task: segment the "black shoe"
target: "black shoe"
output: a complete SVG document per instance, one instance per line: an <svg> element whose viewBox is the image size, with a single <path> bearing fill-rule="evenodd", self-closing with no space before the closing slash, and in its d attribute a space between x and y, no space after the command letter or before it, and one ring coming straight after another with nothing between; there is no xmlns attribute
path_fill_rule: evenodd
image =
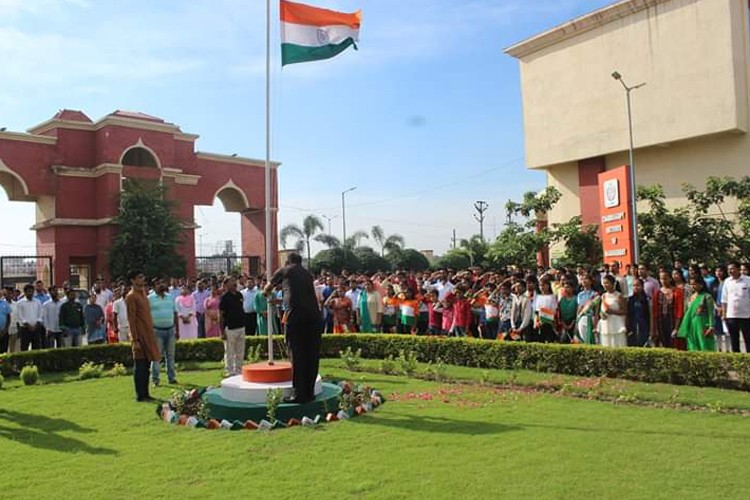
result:
<svg viewBox="0 0 750 500"><path fill-rule="evenodd" d="M179 382L175 379L171 380L169 380L169 384L174 385L179 385Z"/></svg>
<svg viewBox="0 0 750 500"><path fill-rule="evenodd" d="M148 396L141 398L137 398L137 402L145 402L152 403L157 402L157 400L149 396Z"/></svg>

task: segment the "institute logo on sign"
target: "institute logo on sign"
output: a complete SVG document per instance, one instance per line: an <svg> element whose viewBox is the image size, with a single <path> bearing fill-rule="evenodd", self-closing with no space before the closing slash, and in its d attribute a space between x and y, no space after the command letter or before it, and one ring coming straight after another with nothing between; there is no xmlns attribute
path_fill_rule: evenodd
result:
<svg viewBox="0 0 750 500"><path fill-rule="evenodd" d="M609 179L603 183L604 202L605 208L611 208L616 207L620 204L619 195L619 184L617 179Z"/></svg>

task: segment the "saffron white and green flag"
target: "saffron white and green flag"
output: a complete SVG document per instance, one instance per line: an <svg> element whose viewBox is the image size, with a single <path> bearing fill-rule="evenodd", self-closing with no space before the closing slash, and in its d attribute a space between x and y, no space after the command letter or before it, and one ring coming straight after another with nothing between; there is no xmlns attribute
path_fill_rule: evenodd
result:
<svg viewBox="0 0 750 500"><path fill-rule="evenodd" d="M314 7L285 0L280 1L282 66L291 64L332 58L351 46L355 48L358 41L361 19L361 10L354 13L345 13Z"/></svg>

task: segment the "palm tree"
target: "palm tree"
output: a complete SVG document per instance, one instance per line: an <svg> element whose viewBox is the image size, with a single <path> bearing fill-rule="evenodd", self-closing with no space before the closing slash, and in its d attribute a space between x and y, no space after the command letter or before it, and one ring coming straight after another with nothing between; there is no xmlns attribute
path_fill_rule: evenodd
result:
<svg viewBox="0 0 750 500"><path fill-rule="evenodd" d="M394 251L403 249L405 245L405 240L401 235L393 234L386 237L382 227L376 225L372 227L371 232L373 238L381 248L381 256L384 256L386 252L390 253Z"/></svg>
<svg viewBox="0 0 750 500"><path fill-rule="evenodd" d="M342 243L340 239L335 236L328 234L320 234L314 237L314 240L323 244L330 249L339 248L350 251L360 247L360 243L362 239L370 238L366 232L360 230L347 237L346 241Z"/></svg>
<svg viewBox="0 0 750 500"><path fill-rule="evenodd" d="M336 237L332 235L328 234L320 234L316 236L315 235L314 240L320 242L326 246L330 249L335 248L341 248L341 241Z"/></svg>
<svg viewBox="0 0 750 500"><path fill-rule="evenodd" d="M465 255L470 259L470 264L472 267L476 264L480 264L483 260L488 249L487 243L482 239L480 235L474 235L468 240L464 239L460 240L459 247L454 252Z"/></svg>
<svg viewBox="0 0 750 500"><path fill-rule="evenodd" d="M369 235L364 231L359 230L355 232L346 239L344 245L347 249L352 250L359 247L362 239L368 239Z"/></svg>
<svg viewBox="0 0 750 500"><path fill-rule="evenodd" d="M302 228L295 224L290 224L282 228L280 235L280 241L285 248L288 237L293 237L297 238L295 245L295 249L301 252L306 248L307 252L307 258L308 266L311 259L310 245L310 241L318 231L322 231L324 227L320 218L314 215L309 215L303 219Z"/></svg>

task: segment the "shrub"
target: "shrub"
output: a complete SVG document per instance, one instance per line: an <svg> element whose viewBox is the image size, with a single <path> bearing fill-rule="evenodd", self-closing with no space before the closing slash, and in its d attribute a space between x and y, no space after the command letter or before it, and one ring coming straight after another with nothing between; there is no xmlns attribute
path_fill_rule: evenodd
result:
<svg viewBox="0 0 750 500"><path fill-rule="evenodd" d="M103 374L104 370L104 364L96 364L92 362L84 362L79 369L79 379L82 380L97 378L101 378Z"/></svg>
<svg viewBox="0 0 750 500"><path fill-rule="evenodd" d="M111 377L126 376L128 372L127 371L126 367L121 363L115 363L115 364L107 373L108 376Z"/></svg>
<svg viewBox="0 0 750 500"><path fill-rule="evenodd" d="M415 373L417 369L418 363L416 355L413 351L408 351L402 350L399 352L399 356L397 360L403 373L407 375L411 375Z"/></svg>
<svg viewBox="0 0 750 500"><path fill-rule="evenodd" d="M443 381L447 379L447 367L442 359L438 358L434 364L431 360L426 369L425 373L426 377L430 380L439 381Z"/></svg>
<svg viewBox="0 0 750 500"><path fill-rule="evenodd" d="M339 354L343 362L345 368L349 370L354 371L358 369L361 363L362 349L358 349L354 352L351 347L347 347L347 349L339 352Z"/></svg>
<svg viewBox="0 0 750 500"><path fill-rule="evenodd" d="M245 359L250 363L256 363L260 361L261 357L261 345L254 345L256 346L251 345L248 349L247 354Z"/></svg>
<svg viewBox="0 0 750 500"><path fill-rule="evenodd" d="M580 376L621 378L646 382L657 382L687 385L723 387L750 391L750 355L733 353L699 353L651 348L629 348L611 349L598 346L534 344L467 339L428 337L389 334L347 335L324 335L321 352L323 358L335 358L348 351L357 367L362 358L381 360L397 356L403 351L416 360L436 363L439 358L444 364L504 370L524 369ZM25 365L34 364L43 372L75 371L85 362L89 361L107 366L117 363L132 363L131 347L126 344L111 344L77 348L29 351L0 356L0 368L4 375L17 374ZM223 344L218 338L177 342L176 357L178 362L220 361L223 357ZM249 346L259 346L261 355L266 356L266 337L247 337ZM281 344L274 343L275 356L282 357Z"/></svg>
<svg viewBox="0 0 750 500"><path fill-rule="evenodd" d="M20 377L24 385L35 385L38 381L39 375L39 371L36 365L30 365L24 366L20 373Z"/></svg>
<svg viewBox="0 0 750 500"><path fill-rule="evenodd" d="M274 389L269 389L267 392L267 399L266 403L267 411L267 416L272 423L276 421L277 410L282 401L283 391L279 388Z"/></svg>
<svg viewBox="0 0 750 500"><path fill-rule="evenodd" d="M380 369L382 373L387 374L394 375L398 374L396 363L392 355L388 355L388 356L384 358L381 362Z"/></svg>

